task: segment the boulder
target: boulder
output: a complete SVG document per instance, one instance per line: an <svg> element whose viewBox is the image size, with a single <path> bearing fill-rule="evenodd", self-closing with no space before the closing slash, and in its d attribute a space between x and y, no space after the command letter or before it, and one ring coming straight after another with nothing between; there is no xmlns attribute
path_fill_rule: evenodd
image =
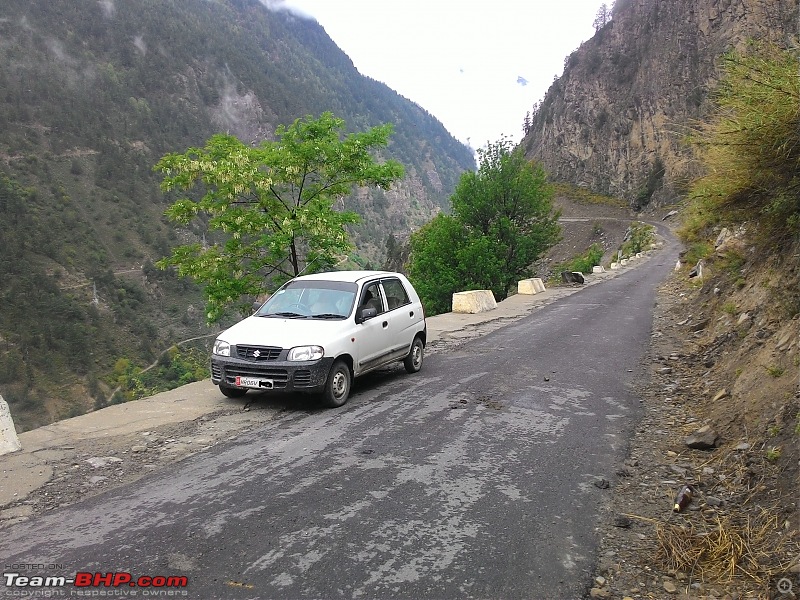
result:
<svg viewBox="0 0 800 600"><path fill-rule="evenodd" d="M569 284L584 284L585 280L582 273L578 272L574 272L562 271L561 276L563 282Z"/></svg>
<svg viewBox="0 0 800 600"><path fill-rule="evenodd" d="M708 425L705 425L698 430L693 434L689 436L685 439L685 443L689 448L703 450L708 450L716 447L716 442L718 441L719 437L716 431Z"/></svg>

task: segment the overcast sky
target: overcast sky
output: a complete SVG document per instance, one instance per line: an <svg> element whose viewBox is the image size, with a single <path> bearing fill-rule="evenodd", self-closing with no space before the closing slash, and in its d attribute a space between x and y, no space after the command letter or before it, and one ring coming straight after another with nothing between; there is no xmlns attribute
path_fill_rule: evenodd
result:
<svg viewBox="0 0 800 600"><path fill-rule="evenodd" d="M523 119L535 102L541 100L555 77L562 75L564 59L594 34L593 21L603 0L458 0L262 0L266 5L289 7L318 21L334 41L352 60L361 73L382 82L421 106L440 120L454 137L476 149L505 135L517 141L521 138Z"/></svg>

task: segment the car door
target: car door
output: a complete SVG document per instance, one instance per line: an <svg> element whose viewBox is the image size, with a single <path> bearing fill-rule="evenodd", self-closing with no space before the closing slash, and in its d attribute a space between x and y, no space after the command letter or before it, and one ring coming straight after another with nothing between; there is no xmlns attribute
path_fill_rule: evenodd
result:
<svg viewBox="0 0 800 600"><path fill-rule="evenodd" d="M422 319L422 311L417 309L412 303L409 295L400 279L395 277L381 279L381 284L387 304L386 320L389 324L386 328L388 336L390 359L398 359L404 357L408 352L415 335L420 329L419 323Z"/></svg>
<svg viewBox="0 0 800 600"><path fill-rule="evenodd" d="M354 370L356 374L375 367L383 363L387 353L389 323L386 317L386 310L383 291L380 285L380 280L375 280L364 285L359 298L357 312L363 307L371 307L377 309L377 315L368 319L359 325L356 337L356 344L357 350L354 363Z"/></svg>

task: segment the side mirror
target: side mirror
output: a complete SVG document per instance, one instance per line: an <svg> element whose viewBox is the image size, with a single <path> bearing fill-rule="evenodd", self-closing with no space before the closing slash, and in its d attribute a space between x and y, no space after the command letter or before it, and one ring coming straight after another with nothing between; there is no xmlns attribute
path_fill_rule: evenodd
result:
<svg viewBox="0 0 800 600"><path fill-rule="evenodd" d="M374 317L378 314L376 308L372 307L365 307L358 308L356 315L356 323L362 323L365 321Z"/></svg>

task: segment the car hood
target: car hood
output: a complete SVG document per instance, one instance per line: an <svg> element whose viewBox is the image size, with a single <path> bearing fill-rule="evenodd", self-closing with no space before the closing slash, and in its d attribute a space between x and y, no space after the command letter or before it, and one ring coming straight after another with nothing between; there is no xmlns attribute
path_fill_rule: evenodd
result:
<svg viewBox="0 0 800 600"><path fill-rule="evenodd" d="M332 338L340 338L350 322L349 320L329 320L313 319L266 317L251 316L222 332L218 337L232 345L252 345L288 348L305 345L320 345L325 346Z"/></svg>

